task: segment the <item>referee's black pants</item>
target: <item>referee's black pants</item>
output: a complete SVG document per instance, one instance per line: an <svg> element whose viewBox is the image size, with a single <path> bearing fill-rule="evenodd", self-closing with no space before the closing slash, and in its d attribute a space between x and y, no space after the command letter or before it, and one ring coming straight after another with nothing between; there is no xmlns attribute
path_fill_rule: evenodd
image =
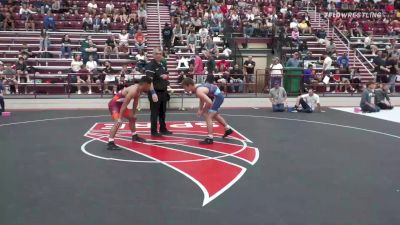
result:
<svg viewBox="0 0 400 225"><path fill-rule="evenodd" d="M151 132L152 134L157 133L158 128L157 123L159 119L160 130L159 128L160 133L161 132L167 131L167 129L165 121L166 117L166 113L168 97L168 93L166 92L157 92L158 100L158 102L153 102L151 95L149 95L150 106L151 116L150 121L151 119Z"/></svg>

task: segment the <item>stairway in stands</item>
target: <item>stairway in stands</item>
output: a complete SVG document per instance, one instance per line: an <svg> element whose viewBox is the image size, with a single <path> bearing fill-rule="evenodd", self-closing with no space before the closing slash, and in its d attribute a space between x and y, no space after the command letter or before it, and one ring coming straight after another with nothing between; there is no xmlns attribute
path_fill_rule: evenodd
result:
<svg viewBox="0 0 400 225"><path fill-rule="evenodd" d="M148 27L147 34L147 54L149 59L152 59L152 53L154 48L160 47L161 43L160 36L160 28L163 29L165 23L170 23L170 17L168 7L160 4L159 11L156 3L148 3L147 10L148 19L147 22ZM178 74L176 69L177 65L177 58L175 54L170 54L167 60L167 65L169 73L169 79L172 88L181 86L177 82ZM160 21L157 19L160 14Z"/></svg>
<svg viewBox="0 0 400 225"><path fill-rule="evenodd" d="M333 31L332 25L328 25L327 20L323 19L318 12L316 14L314 10L309 10L308 12L311 19L311 26L313 27L314 33L317 29L324 28L326 32L327 30L328 38L334 37L334 42L336 46L337 52L337 57L341 56L344 52L348 52L350 63L350 68L359 68L361 76L362 81L365 82L371 81L375 79L368 67L364 65L360 58L356 56L354 50L348 48L346 44L340 37L337 33ZM300 12L306 12L306 10Z"/></svg>

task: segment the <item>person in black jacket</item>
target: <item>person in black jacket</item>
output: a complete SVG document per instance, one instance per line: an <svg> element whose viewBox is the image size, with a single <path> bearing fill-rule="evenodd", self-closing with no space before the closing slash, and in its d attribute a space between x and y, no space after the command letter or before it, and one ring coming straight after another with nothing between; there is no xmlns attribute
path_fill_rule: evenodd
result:
<svg viewBox="0 0 400 225"><path fill-rule="evenodd" d="M160 137L162 135L169 135L173 132L168 131L165 123L166 115L167 102L169 99L169 95L167 91L167 88L169 84L167 70L161 63L162 57L162 50L159 48L155 48L153 52L153 60L147 64L145 72L147 76L152 78L152 86L151 90L148 95L150 103L151 117L151 135L156 137ZM158 129L157 119L159 119L159 133L157 127Z"/></svg>
<svg viewBox="0 0 400 225"><path fill-rule="evenodd" d="M165 27L162 29L163 45L165 49L169 52L170 52L171 48L172 37L173 35L173 31L171 27L168 23L165 23Z"/></svg>

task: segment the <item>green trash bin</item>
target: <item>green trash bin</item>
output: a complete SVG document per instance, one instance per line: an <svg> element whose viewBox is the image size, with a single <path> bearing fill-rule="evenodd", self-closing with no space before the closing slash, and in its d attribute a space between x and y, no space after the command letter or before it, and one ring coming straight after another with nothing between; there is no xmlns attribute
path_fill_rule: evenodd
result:
<svg viewBox="0 0 400 225"><path fill-rule="evenodd" d="M303 68L299 67L285 67L284 70L284 87L288 95L299 95L301 91L301 83L303 71Z"/></svg>

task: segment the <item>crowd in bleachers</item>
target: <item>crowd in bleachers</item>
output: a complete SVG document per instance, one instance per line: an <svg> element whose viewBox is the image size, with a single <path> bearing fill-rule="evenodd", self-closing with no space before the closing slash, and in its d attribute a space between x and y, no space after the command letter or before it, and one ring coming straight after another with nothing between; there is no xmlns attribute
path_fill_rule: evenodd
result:
<svg viewBox="0 0 400 225"><path fill-rule="evenodd" d="M133 59L129 62L139 61L138 68L132 63L120 65L127 66L134 71L143 72L144 65L141 61L145 60L146 40L143 30L147 29L147 22L146 1L115 1L111 2L90 0L86 1L55 0L47 1L15 1L0 1L0 24L4 31L16 29L30 31L40 30L40 34L30 32L27 37L21 37L21 39L13 40L11 46L4 46L4 56L7 61L1 63L8 69L8 77L7 81L11 86L11 93L18 93L18 83L30 83L35 72L41 72L30 59L38 58L49 59L61 57L70 60L60 61L58 65L66 66L67 62L71 64L69 72L76 73L81 69L74 65L74 60L81 59L84 67L89 70L93 77L86 81L96 83L96 77L103 73L107 63L106 59L112 56ZM74 39L69 37L68 31L102 32L106 34L101 36L93 34L83 35L74 35ZM82 81L77 74L70 77L72 82ZM93 59L99 66L92 68L88 64ZM52 35L50 31L59 31L64 35ZM9 35L1 43L10 43ZM14 55L15 61L5 56ZM20 62L24 65L23 70L18 67ZM104 76L100 76L100 80L105 83ZM16 54L9 49L17 49ZM49 78L46 82L54 82ZM99 60L102 56L104 60Z"/></svg>

